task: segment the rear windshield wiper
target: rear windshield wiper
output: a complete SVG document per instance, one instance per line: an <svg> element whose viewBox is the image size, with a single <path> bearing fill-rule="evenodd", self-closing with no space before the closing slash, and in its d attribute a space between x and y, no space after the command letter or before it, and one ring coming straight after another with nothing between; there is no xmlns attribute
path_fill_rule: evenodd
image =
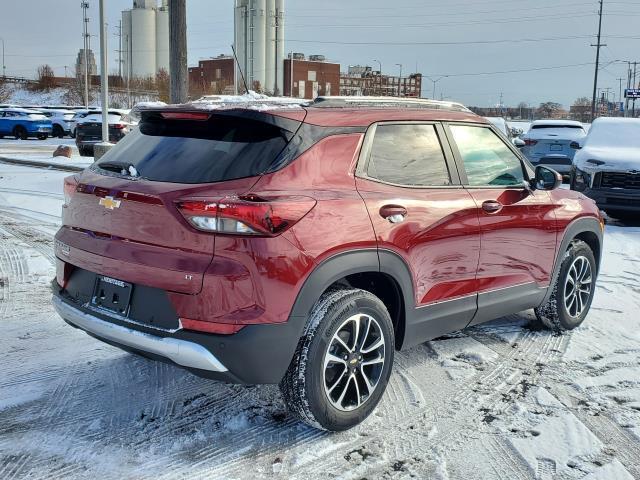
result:
<svg viewBox="0 0 640 480"><path fill-rule="evenodd" d="M132 177L138 177L139 175L137 171L132 163L111 161L112 162L102 162L97 164L98 167L104 170L113 172Z"/></svg>

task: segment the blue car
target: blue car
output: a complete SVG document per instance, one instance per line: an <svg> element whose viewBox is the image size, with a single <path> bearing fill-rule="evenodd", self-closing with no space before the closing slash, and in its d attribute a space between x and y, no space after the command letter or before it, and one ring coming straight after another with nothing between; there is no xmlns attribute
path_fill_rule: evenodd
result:
<svg viewBox="0 0 640 480"><path fill-rule="evenodd" d="M40 112L32 110L16 108L9 108L5 109L0 109L0 138L7 136L12 136L18 139L26 140L30 137L35 137L41 140L46 139L52 132L52 122Z"/></svg>

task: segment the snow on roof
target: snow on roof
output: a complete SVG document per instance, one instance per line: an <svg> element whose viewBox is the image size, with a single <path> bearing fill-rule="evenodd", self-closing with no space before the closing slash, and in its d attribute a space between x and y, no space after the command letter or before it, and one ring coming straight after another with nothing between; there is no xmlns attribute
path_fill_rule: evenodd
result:
<svg viewBox="0 0 640 480"><path fill-rule="evenodd" d="M593 123L586 141L586 146L606 146L612 148L618 147L623 148L627 147L640 148L640 119L626 118L601 117L596 119Z"/></svg>
<svg viewBox="0 0 640 480"><path fill-rule="evenodd" d="M206 110L216 110L234 108L244 108L254 110L295 109L305 105L309 104L309 100L296 98L284 97L272 97L254 92L254 90L242 95L210 95L204 96L199 99L180 105L181 108L189 107ZM170 105L163 102L140 102L135 105L133 110L137 112L141 110L168 107L176 105Z"/></svg>

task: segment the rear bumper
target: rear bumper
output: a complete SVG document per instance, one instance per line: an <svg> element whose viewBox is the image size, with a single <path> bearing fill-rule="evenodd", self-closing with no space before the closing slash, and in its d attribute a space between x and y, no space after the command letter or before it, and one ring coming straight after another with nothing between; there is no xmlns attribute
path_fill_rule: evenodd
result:
<svg viewBox="0 0 640 480"><path fill-rule="evenodd" d="M291 316L288 322L281 324L249 325L233 335L218 335L179 329L174 332L150 328L102 313L77 302L62 289L54 278L52 283L53 305L58 314L69 324L108 344L157 360L180 366L199 376L232 383L249 384L278 384L288 368L304 328L305 318Z"/></svg>
<svg viewBox="0 0 640 480"><path fill-rule="evenodd" d="M530 159L530 161L534 166L543 165L551 168L555 170L560 173L567 174L571 173L573 160L571 158L564 156L548 156L545 157Z"/></svg>
<svg viewBox="0 0 640 480"><path fill-rule="evenodd" d="M226 367L209 351L197 343L171 338L155 336L118 325L102 320L95 316L85 313L65 302L59 297L54 296L52 302L56 311L65 321L78 328L101 339L144 352L165 357L180 366L214 372L227 372Z"/></svg>

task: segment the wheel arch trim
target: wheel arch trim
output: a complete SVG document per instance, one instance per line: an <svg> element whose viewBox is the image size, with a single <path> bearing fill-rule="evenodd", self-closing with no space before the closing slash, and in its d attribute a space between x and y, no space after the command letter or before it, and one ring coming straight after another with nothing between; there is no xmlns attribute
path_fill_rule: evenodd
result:
<svg viewBox="0 0 640 480"><path fill-rule="evenodd" d="M599 252L593 252L596 262L596 275L599 273L602 254L603 240L603 233L600 221L594 217L582 217L572 221L564 230L563 235L558 248L551 279L547 292L540 305L544 305L550 298L552 294L554 286L557 281L565 254L573 240L581 234L586 233L591 233L595 235L597 239L599 247Z"/></svg>

